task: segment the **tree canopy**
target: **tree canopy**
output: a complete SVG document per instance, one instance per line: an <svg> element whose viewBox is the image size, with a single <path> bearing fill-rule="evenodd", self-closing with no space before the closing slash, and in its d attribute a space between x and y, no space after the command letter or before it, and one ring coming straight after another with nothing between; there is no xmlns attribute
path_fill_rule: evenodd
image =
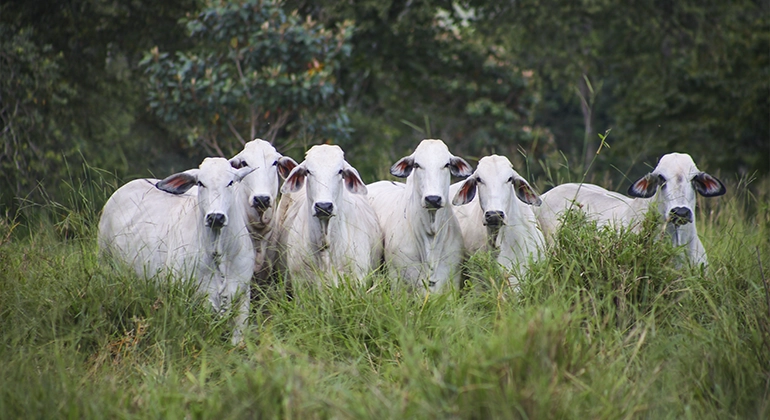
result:
<svg viewBox="0 0 770 420"><path fill-rule="evenodd" d="M603 178L613 187L669 151L687 152L710 171L739 176L770 170L770 33L767 4L748 0L732 2L686 0L674 3L645 0L629 3L615 0L567 2L562 0L501 2L492 1L368 0L354 2L290 0L193 0L112 2L104 0L70 0L54 4L37 0L6 2L0 8L0 87L2 131L0 207L16 209L20 198L60 194L63 179L77 178L79 158L124 178L192 167L206 154L230 154L252 137L265 137L296 158L313 143L338 142L367 181L385 177L389 164L425 137L443 138L454 152L472 158L492 153L506 154L522 172L544 187L583 172L592 160L590 177ZM595 160L600 137L611 129L608 144Z"/></svg>

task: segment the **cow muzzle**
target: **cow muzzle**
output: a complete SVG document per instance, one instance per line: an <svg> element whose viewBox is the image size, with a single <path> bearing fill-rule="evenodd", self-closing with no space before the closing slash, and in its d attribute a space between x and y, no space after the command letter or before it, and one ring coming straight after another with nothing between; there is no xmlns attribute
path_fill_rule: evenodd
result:
<svg viewBox="0 0 770 420"><path fill-rule="evenodd" d="M271 200L269 196L259 195L261 196L253 196L251 204L253 208L260 211L264 211L269 208L271 204Z"/></svg>
<svg viewBox="0 0 770 420"><path fill-rule="evenodd" d="M334 205L330 202L318 202L314 204L314 212L315 212L314 216L319 218L323 218L327 219L333 216Z"/></svg>
<svg viewBox="0 0 770 420"><path fill-rule="evenodd" d="M425 202L425 207L429 209L430 210L436 210L441 208L442 206L442 199L440 196L434 195L428 195L430 196L425 196L424 200Z"/></svg>
<svg viewBox="0 0 770 420"><path fill-rule="evenodd" d="M487 211L484 215L484 225L492 227L498 227L504 224L505 218L505 213L502 211Z"/></svg>
<svg viewBox="0 0 770 420"><path fill-rule="evenodd" d="M208 213L205 218L205 226L211 228L215 229L219 229L227 225L227 218L225 214L219 213Z"/></svg>
<svg viewBox="0 0 770 420"><path fill-rule="evenodd" d="M689 208L683 207L675 207L670 210L669 215L669 222L677 226L681 226L692 222L693 216L692 212Z"/></svg>

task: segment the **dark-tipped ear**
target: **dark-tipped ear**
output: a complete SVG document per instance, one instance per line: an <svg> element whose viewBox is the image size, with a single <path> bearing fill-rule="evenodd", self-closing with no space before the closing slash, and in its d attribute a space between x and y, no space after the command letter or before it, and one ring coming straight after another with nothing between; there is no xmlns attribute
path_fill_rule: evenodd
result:
<svg viewBox="0 0 770 420"><path fill-rule="evenodd" d="M307 169L303 166L295 166L286 179L281 189L281 193L293 193L298 191L303 185L307 174Z"/></svg>
<svg viewBox="0 0 770 420"><path fill-rule="evenodd" d="M356 170L352 166L346 167L348 168L343 169L342 174L347 190L354 194L366 195L368 191L365 185Z"/></svg>
<svg viewBox="0 0 770 420"><path fill-rule="evenodd" d="M277 169L279 174L283 179L287 178L292 170L298 165L296 161L291 158L287 156L283 156L276 161Z"/></svg>
<svg viewBox="0 0 770 420"><path fill-rule="evenodd" d="M477 190L477 180L474 176L465 180L463 184L456 194L451 203L456 206L467 204L471 202L474 198L476 194Z"/></svg>
<svg viewBox="0 0 770 420"><path fill-rule="evenodd" d="M414 160L412 156L408 156L403 158L402 158L394 164L392 166L390 169L391 174L397 177L404 178L408 177L411 173L414 165Z"/></svg>
<svg viewBox="0 0 770 420"><path fill-rule="evenodd" d="M156 183L156 188L169 193L178 195L186 192L196 184L198 180L197 174L197 170L193 169L188 171L183 172L172 175Z"/></svg>
<svg viewBox="0 0 770 420"><path fill-rule="evenodd" d="M692 183L696 191L705 197L713 197L725 194L726 188L720 180L704 172L701 172L693 178Z"/></svg>
<svg viewBox="0 0 770 420"><path fill-rule="evenodd" d="M660 183L660 177L652 173L649 173L638 180L631 185L628 190L628 195L640 198L647 198L651 197L655 194Z"/></svg>
<svg viewBox="0 0 770 420"><path fill-rule="evenodd" d="M453 176L461 178L466 178L472 174L473 170L471 166L463 159L459 157L454 156L450 158L450 171Z"/></svg>
<svg viewBox="0 0 770 420"><path fill-rule="evenodd" d="M524 179L520 178L515 178L513 184L516 195L519 199L521 201L527 204L535 206L539 206L543 203L540 197Z"/></svg>

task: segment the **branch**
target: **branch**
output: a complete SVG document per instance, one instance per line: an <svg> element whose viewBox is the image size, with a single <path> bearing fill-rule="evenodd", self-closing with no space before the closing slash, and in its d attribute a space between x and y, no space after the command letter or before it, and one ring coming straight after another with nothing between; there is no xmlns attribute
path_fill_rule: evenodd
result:
<svg viewBox="0 0 770 420"><path fill-rule="evenodd" d="M238 132L233 125L231 121L228 120L227 123L228 127L238 140L240 141L241 145L245 145L246 142L244 140Z"/></svg>
<svg viewBox="0 0 770 420"><path fill-rule="evenodd" d="M291 114L291 111L281 111L279 117L275 120L270 128L265 135L265 139L271 143L274 143L275 137L277 136L278 132L287 122Z"/></svg>

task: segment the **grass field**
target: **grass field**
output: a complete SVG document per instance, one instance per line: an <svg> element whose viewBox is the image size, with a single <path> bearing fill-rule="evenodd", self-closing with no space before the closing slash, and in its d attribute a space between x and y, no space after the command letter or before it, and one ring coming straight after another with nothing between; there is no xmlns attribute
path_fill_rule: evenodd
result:
<svg viewBox="0 0 770 420"><path fill-rule="evenodd" d="M574 213L545 260L534 268L518 294L501 287L502 274L486 255L477 255L467 263L467 287L462 291L426 298L390 289L387 280L374 275L370 289L344 287L322 291L296 290L290 300L281 284L259 292L243 346L230 346L228 321L212 314L205 299L171 280L149 281L98 262L94 227L98 216L93 191L81 186L66 205L50 204L38 211L53 216L19 224L7 216L0 225L0 418L395 418L694 418L770 418L770 299L763 279L770 279L770 179L752 183L753 196L746 185L728 185L728 196L703 202L697 215L699 231L712 263L707 271L673 268L676 250L656 240L661 231L650 223L639 235L598 229Z"/></svg>

